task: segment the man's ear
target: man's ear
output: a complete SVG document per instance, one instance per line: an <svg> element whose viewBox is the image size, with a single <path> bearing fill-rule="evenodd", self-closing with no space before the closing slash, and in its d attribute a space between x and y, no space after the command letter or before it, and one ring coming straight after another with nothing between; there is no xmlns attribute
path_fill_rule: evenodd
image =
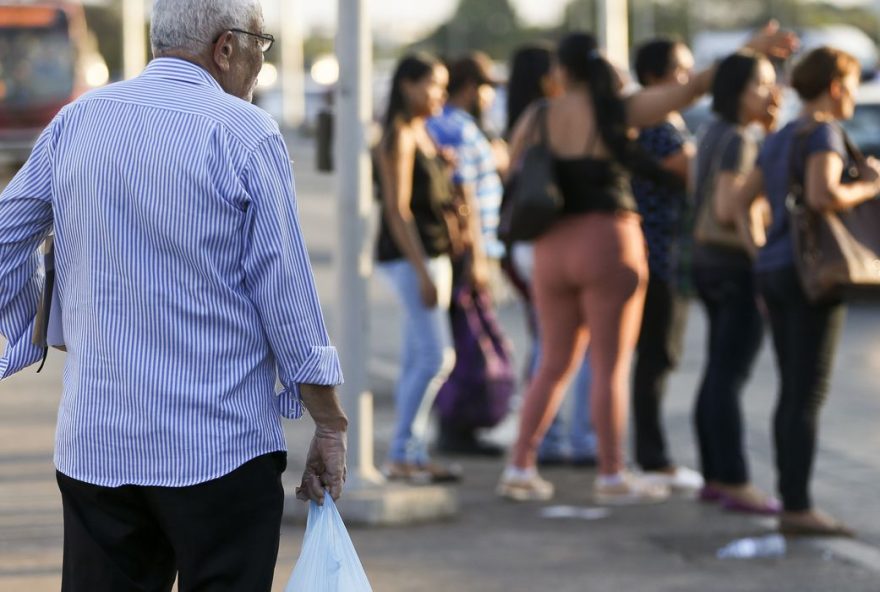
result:
<svg viewBox="0 0 880 592"><path fill-rule="evenodd" d="M220 71L227 72L231 66L231 58L235 51L234 36L232 32L227 31L223 33L214 45L212 59Z"/></svg>

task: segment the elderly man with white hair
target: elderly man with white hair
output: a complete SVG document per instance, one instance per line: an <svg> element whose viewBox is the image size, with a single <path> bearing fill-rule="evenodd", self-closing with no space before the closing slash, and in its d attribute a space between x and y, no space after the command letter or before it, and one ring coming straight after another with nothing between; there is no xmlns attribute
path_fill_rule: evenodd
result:
<svg viewBox="0 0 880 592"><path fill-rule="evenodd" d="M281 416L298 417L306 407L316 424L298 497L323 502L324 491L338 498L345 478L345 417L334 389L343 380L338 359L327 335L297 215L290 162L279 128L266 113L250 104L256 78L273 38L265 32L258 0L155 0L151 31L154 59L139 77L94 91L64 108L43 132L28 161L0 195L0 331L9 343L0 363L0 379L35 362L43 352L30 343L42 284L37 247L55 229L56 279L67 352L54 458L64 509L63 591L113 592L170 590L176 576L181 590L270 591L278 548L283 498L280 476L287 462ZM276 379L284 386L276 396Z"/></svg>

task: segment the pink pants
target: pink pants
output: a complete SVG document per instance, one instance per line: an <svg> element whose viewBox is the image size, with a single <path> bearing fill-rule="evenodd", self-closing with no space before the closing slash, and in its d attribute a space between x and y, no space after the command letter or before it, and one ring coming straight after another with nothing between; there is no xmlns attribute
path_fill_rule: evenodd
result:
<svg viewBox="0 0 880 592"><path fill-rule="evenodd" d="M537 447L561 404L570 376L583 359L587 343L591 344L592 383L591 388L591 413L598 438L599 470L601 474L614 474L624 468L623 444L628 418L630 366L640 327L648 274L645 243L638 215L593 213L565 218L535 243L535 275L532 288L541 332L541 357L537 372L525 395L520 420L519 433L513 452L513 465L522 468L534 467Z"/></svg>

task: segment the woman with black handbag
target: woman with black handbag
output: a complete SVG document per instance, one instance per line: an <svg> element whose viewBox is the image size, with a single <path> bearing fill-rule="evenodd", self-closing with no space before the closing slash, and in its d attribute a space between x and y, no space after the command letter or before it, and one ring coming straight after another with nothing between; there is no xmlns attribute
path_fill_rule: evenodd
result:
<svg viewBox="0 0 880 592"><path fill-rule="evenodd" d="M652 503L668 497L668 490L625 470L623 444L628 416L630 365L642 315L647 272L645 242L630 185L630 171L662 183L680 184L681 180L663 169L629 137L629 128L657 125L669 112L683 108L708 90L715 72L713 67L682 82L640 90L624 99L621 79L614 67L598 53L595 37L585 33L572 33L559 42L556 59L564 90L561 97L533 107L522 117L512 138L511 163L541 147L551 162L554 199L561 201L559 216L535 241L534 297L542 333L540 366L524 398L517 441L497 489L499 495L517 501L552 498L554 486L540 477L535 469L537 445L558 409L569 374L582 359L588 340L591 344L592 384L590 395L593 419L598 437L598 477L593 490L596 500L608 503ZM791 51L791 39L773 23L762 29L750 44L784 52ZM527 157L516 183L532 185L524 173Z"/></svg>
<svg viewBox="0 0 880 592"><path fill-rule="evenodd" d="M809 300L798 275L788 206L794 177L802 186L806 206L815 212L846 211L880 194L880 165L874 158L855 163L847 150L845 133L838 122L852 117L861 70L856 58L840 50L822 47L808 53L793 70L792 85L804 103L802 115L766 140L755 168L737 195L738 227L754 255L759 287L769 311L780 381L779 397L774 419L774 432L779 491L784 505L779 524L780 531L789 535L852 536L852 531L840 522L813 507L809 486L816 449L819 413L827 394L831 371L846 312L840 299L832 297L814 301ZM773 220L764 245L760 248L742 214L757 197L766 194L773 210Z"/></svg>
<svg viewBox="0 0 880 592"><path fill-rule="evenodd" d="M639 149L627 134L627 127L658 124L668 112L685 106L706 91L712 75L709 71L693 77L686 83L641 91L625 100L620 96L621 82L614 67L598 53L595 38L585 33L572 33L561 41L556 55L564 93L558 98L530 109L522 118L512 138L512 163L528 147L543 143L551 155L554 177L562 198L561 217L535 241L535 274L533 288L541 335L542 354L538 370L525 395L518 438L498 487L499 495L514 500L547 499L553 495L553 485L539 477L535 468L537 445L558 409L569 374L583 358L588 339L591 343L591 360L594 372L591 392L594 423L599 439L599 474L594 491L599 502L630 503L659 501L668 495L667 488L652 484L624 470L623 442L627 419L629 369L633 348L638 335L647 275L645 244L629 182L629 169L654 179L679 183Z"/></svg>
<svg viewBox="0 0 880 592"><path fill-rule="evenodd" d="M577 373L572 389L576 395L572 398L570 413L566 421L562 410L557 414L544 436L538 450L538 466L550 466L568 464L578 467L593 467L596 463L596 440L589 409L589 383L590 377L589 356L588 352ZM507 92L507 137L511 136L519 120L529 107L537 102L557 97L562 91L554 68L554 52L551 45L535 43L519 48L512 57ZM526 384L535 373L540 355L539 327L537 322L531 290L534 266L534 244L530 241L510 241L507 246L503 267L511 283L522 297L529 329L530 343L526 366Z"/></svg>

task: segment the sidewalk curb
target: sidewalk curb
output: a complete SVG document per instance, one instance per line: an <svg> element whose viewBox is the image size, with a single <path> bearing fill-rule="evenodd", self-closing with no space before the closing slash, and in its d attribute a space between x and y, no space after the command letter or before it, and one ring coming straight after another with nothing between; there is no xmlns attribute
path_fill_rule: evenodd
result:
<svg viewBox="0 0 880 592"><path fill-rule="evenodd" d="M387 485L385 486L364 488L345 492L336 505L346 524L362 526L397 526L445 520L452 518L457 515L459 508L457 491L454 487ZM307 505L296 499L295 495L286 495L283 515L286 522L305 522L307 514Z"/></svg>

